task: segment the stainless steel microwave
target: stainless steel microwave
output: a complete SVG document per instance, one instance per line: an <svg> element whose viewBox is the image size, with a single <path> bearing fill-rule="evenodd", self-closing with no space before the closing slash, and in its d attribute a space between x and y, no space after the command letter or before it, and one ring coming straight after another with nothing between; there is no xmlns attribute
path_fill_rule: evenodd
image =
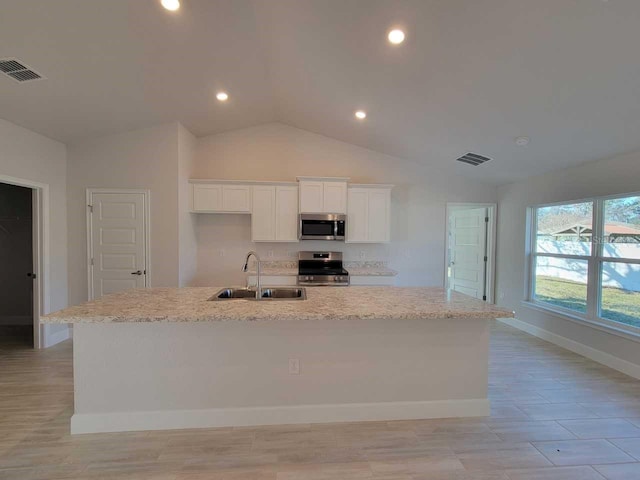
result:
<svg viewBox="0 0 640 480"><path fill-rule="evenodd" d="M340 214L300 214L299 219L299 225L298 238L301 240L345 240L346 215Z"/></svg>

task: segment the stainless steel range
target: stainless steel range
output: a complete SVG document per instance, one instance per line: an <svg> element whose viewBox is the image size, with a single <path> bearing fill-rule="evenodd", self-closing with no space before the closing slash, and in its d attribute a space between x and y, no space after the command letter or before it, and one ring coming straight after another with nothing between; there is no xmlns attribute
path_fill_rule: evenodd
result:
<svg viewBox="0 0 640 480"><path fill-rule="evenodd" d="M342 256L342 252L323 252L299 251L298 272L298 284L303 285L348 286L350 282L349 276L349 272L343 268Z"/></svg>

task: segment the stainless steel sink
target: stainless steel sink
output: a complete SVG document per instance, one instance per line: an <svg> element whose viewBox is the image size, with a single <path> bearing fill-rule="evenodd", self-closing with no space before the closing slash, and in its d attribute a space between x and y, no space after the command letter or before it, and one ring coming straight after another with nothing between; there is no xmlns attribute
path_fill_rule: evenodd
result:
<svg viewBox="0 0 640 480"><path fill-rule="evenodd" d="M277 300L306 300L306 288L292 288L280 287L278 288L266 288L262 290L262 299Z"/></svg>
<svg viewBox="0 0 640 480"><path fill-rule="evenodd" d="M275 288L266 288L262 289L262 294L260 300L306 300L306 289L294 287L279 287ZM256 300L256 295L255 290L251 290L246 288L223 288L207 300L212 301L217 301L239 299L252 300Z"/></svg>
<svg viewBox="0 0 640 480"><path fill-rule="evenodd" d="M256 299L256 294L255 290L251 290L246 288L224 288L219 291L210 298L208 299L211 301L225 300L236 299Z"/></svg>

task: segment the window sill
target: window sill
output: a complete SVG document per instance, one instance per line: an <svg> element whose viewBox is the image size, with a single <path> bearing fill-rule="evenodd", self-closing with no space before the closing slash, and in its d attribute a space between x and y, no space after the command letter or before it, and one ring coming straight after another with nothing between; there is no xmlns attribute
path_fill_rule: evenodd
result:
<svg viewBox="0 0 640 480"><path fill-rule="evenodd" d="M622 327L613 326L607 323L595 321L579 314L570 313L563 310L554 308L538 302L530 301L522 301L521 304L530 309L550 314L562 319L571 321L575 323L593 328L600 331L614 335L640 343L640 334L633 330Z"/></svg>

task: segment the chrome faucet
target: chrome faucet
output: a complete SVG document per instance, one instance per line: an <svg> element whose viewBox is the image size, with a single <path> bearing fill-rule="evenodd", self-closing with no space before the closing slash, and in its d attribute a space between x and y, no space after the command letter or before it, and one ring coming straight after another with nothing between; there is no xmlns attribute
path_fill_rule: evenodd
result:
<svg viewBox="0 0 640 480"><path fill-rule="evenodd" d="M254 251L249 251L246 257L245 263L242 269L243 272L247 272L248 268L248 264L249 260L252 255L255 257L256 261L257 271L256 294L256 300L260 300L261 296L261 261L259 255Z"/></svg>

